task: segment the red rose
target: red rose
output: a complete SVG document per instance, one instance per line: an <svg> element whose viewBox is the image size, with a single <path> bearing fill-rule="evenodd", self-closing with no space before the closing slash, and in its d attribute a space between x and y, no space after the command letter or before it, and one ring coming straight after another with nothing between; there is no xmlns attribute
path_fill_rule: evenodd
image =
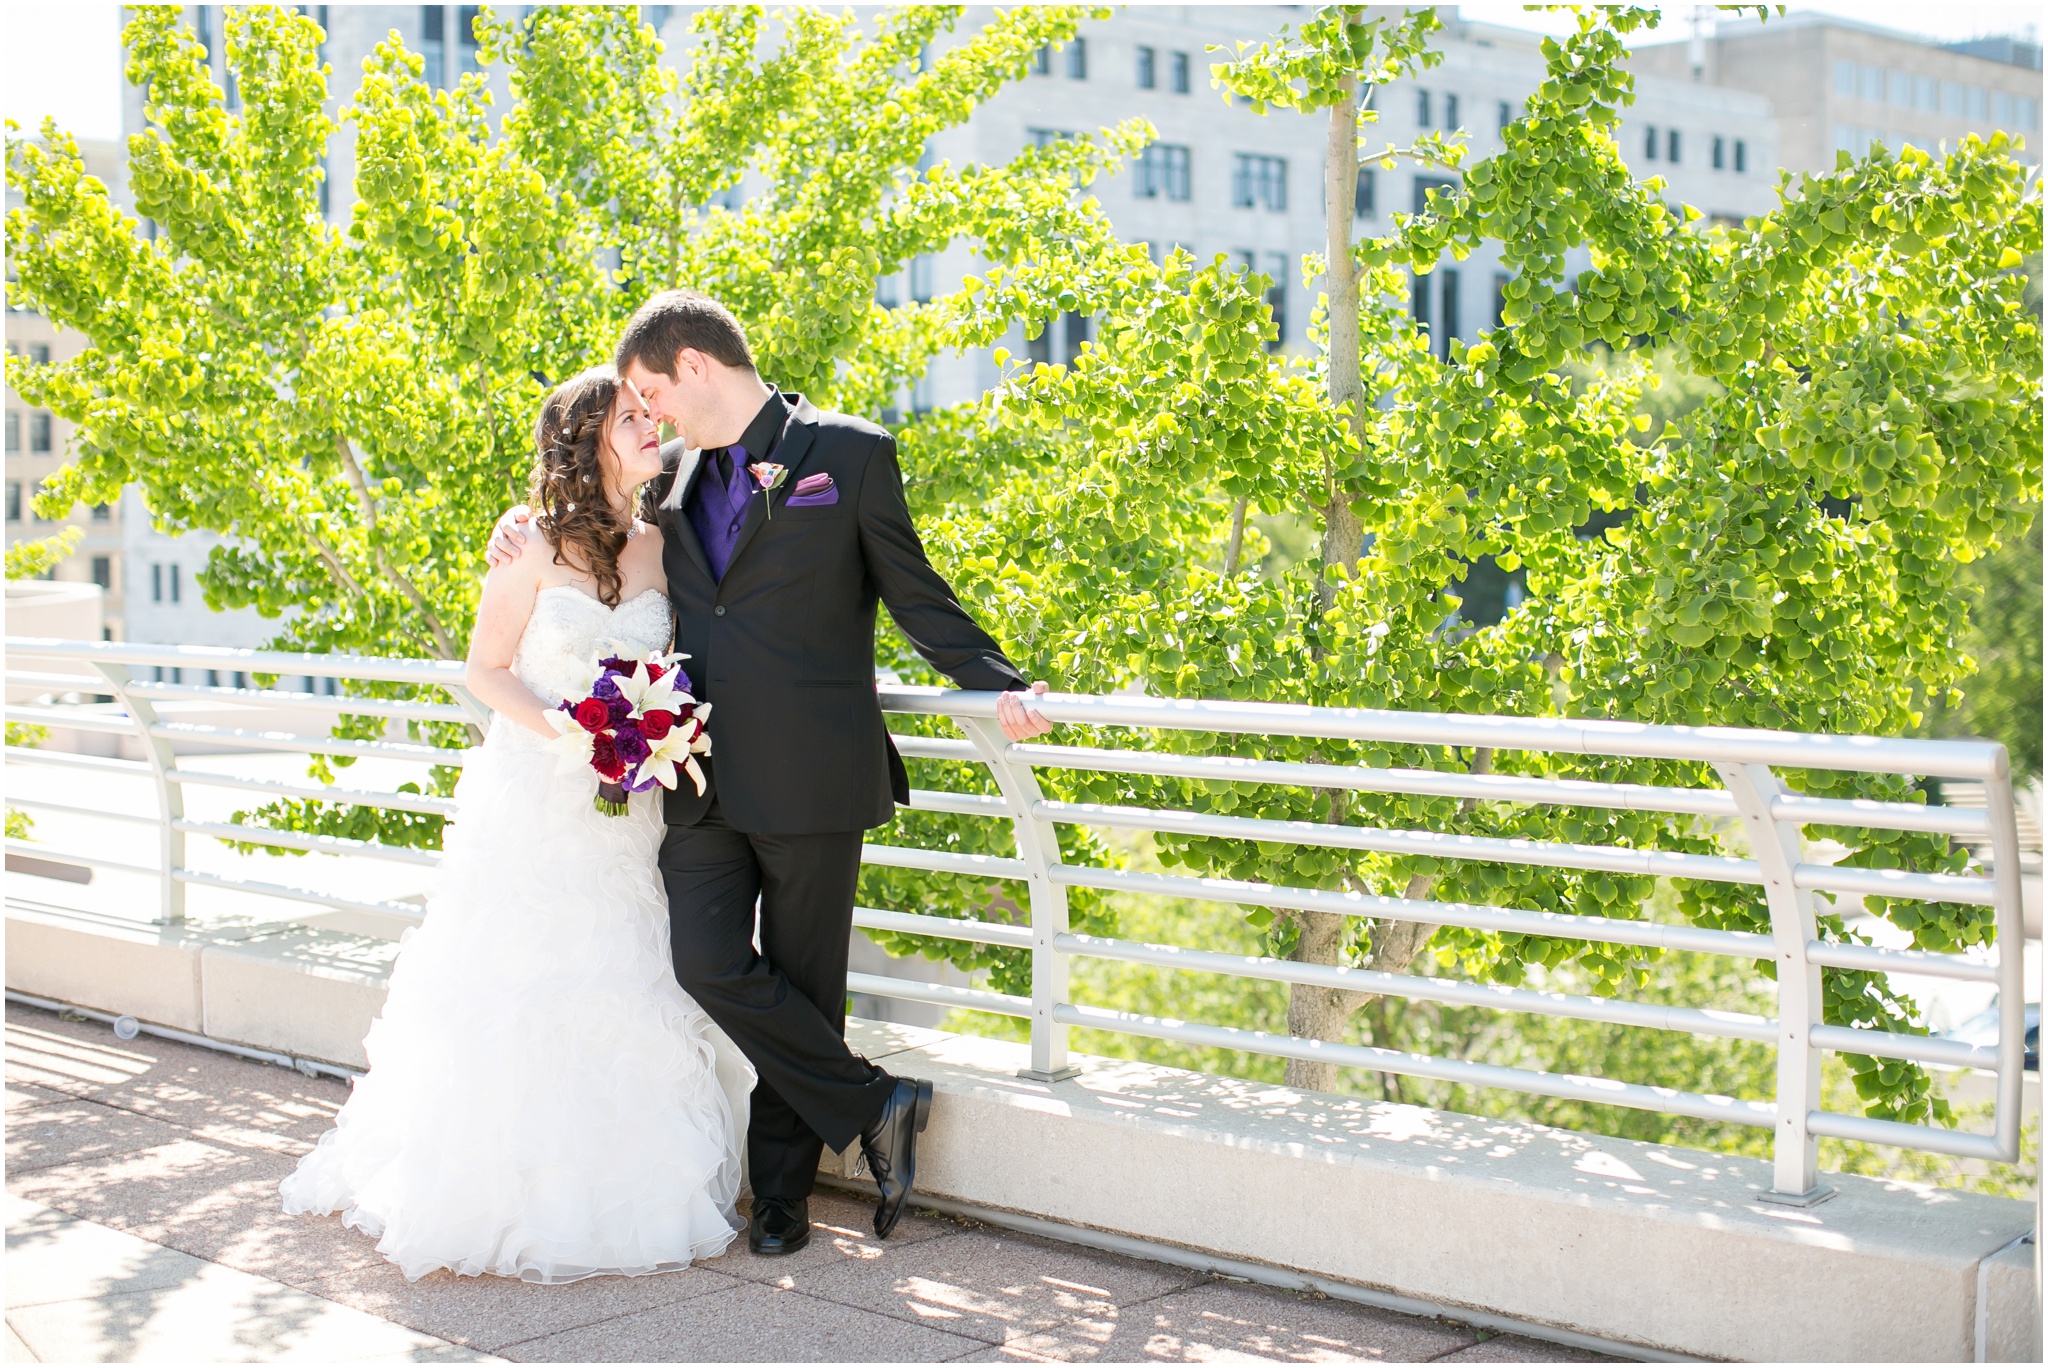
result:
<svg viewBox="0 0 2048 1368"><path fill-rule="evenodd" d="M668 735L674 725L674 715L666 711L656 710L644 714L640 721L642 734L650 742L658 742Z"/></svg>
<svg viewBox="0 0 2048 1368"><path fill-rule="evenodd" d="M650 682L658 682L666 672L665 667L654 663L648 663L647 669Z"/></svg>
<svg viewBox="0 0 2048 1368"><path fill-rule="evenodd" d="M587 698L576 706L574 715L577 722L588 732L597 733L606 729L610 724L610 710L604 701L594 698Z"/></svg>
<svg viewBox="0 0 2048 1368"><path fill-rule="evenodd" d="M609 736L600 734L593 737L592 767L605 779L616 781L623 776L626 766Z"/></svg>

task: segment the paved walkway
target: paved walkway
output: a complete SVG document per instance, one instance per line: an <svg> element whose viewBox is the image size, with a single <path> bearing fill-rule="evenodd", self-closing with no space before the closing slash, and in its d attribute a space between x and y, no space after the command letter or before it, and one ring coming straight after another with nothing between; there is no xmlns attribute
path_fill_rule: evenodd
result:
<svg viewBox="0 0 2048 1368"><path fill-rule="evenodd" d="M6 1320L8 1361L996 1361L1585 1361L1593 1356L1533 1341L1261 1287L924 1214L908 1216L887 1243L872 1239L867 1204L823 1193L811 1203L817 1234L802 1255L771 1261L736 1252L680 1272L637 1279L601 1278L554 1288L437 1273L410 1285L339 1219L287 1218L277 1210L276 1185L328 1125L347 1094L345 1085L146 1036L121 1043L106 1026L10 1005L6 1010L7 1192Z"/></svg>

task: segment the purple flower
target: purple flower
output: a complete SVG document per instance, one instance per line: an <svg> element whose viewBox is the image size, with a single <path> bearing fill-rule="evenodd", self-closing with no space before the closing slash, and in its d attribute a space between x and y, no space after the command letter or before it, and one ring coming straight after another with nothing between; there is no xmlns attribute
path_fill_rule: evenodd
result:
<svg viewBox="0 0 2048 1368"><path fill-rule="evenodd" d="M614 745L618 756L629 765L637 765L650 754L650 745L635 726L623 725L616 730Z"/></svg>
<svg viewBox="0 0 2048 1368"><path fill-rule="evenodd" d="M616 728L627 722L632 711L632 704L627 700L616 693L604 701L608 709L612 726Z"/></svg>
<svg viewBox="0 0 2048 1368"><path fill-rule="evenodd" d="M600 675L592 687L592 696L609 701L620 698L620 691L615 677L608 673Z"/></svg>

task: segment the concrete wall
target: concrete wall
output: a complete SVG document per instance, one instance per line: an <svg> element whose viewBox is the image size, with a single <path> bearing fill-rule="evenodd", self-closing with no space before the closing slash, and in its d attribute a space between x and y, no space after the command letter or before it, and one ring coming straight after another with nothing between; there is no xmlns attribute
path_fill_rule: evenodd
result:
<svg viewBox="0 0 2048 1368"><path fill-rule="evenodd" d="M896 1073L933 1079L939 1096L920 1154L919 1189L937 1199L1179 1250L1186 1258L1256 1264L1364 1297L1401 1298L1640 1347L1646 1354L1785 1361L1959 1361L2040 1357L2032 1246L2016 1243L2034 1227L2030 1203L1835 1175L1836 1198L1803 1211L1756 1202L1771 1180L1768 1163L1101 1059L1081 1059L1081 1076L1052 1086L1019 1078L1024 1046L856 1020L852 1043ZM5 980L11 989L312 1059L362 1066L360 1040L381 1002L394 944L292 925L159 928L10 905ZM825 1156L828 1168L849 1176L848 1156Z"/></svg>

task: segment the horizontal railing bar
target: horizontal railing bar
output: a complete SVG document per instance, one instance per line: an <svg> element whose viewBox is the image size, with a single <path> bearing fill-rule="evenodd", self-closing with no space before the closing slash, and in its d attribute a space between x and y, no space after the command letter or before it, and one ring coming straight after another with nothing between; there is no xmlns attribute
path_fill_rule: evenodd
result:
<svg viewBox="0 0 2048 1368"><path fill-rule="evenodd" d="M908 807L914 810L947 812L973 816L1007 817L1012 815L1007 803L999 796L965 794L939 791L912 789L909 793Z"/></svg>
<svg viewBox="0 0 2048 1368"><path fill-rule="evenodd" d="M313 853L373 859L419 867L438 867L441 858L437 852L412 850L352 839L278 831L244 825L175 819L171 824L173 829L229 842L240 842Z"/></svg>
<svg viewBox="0 0 2048 1368"><path fill-rule="evenodd" d="M1053 1019L1062 1024L1177 1041L1213 1048L1277 1056L1432 1079L1472 1087L1499 1089L1765 1127L1775 1125L1775 1108L1768 1104L1573 1075L1564 1075L1415 1054L1378 1047L1321 1041L1257 1031L1203 1025L1062 1003L1053 1006Z"/></svg>
<svg viewBox="0 0 2048 1368"><path fill-rule="evenodd" d="M970 919L958 919L861 907L855 907L853 925L860 928L1030 949L1033 939L1030 927Z"/></svg>
<svg viewBox="0 0 2048 1368"><path fill-rule="evenodd" d="M338 910L366 912L396 917L416 925L423 920L426 911L418 905L353 899L292 886L237 878L181 868L173 871L172 876L177 882L328 907Z"/></svg>
<svg viewBox="0 0 2048 1368"><path fill-rule="evenodd" d="M153 774L150 765L145 761L83 754L74 752L52 751L28 747L6 746L3 752L7 764L40 764L55 768L64 768L113 773L145 778Z"/></svg>
<svg viewBox="0 0 2048 1368"><path fill-rule="evenodd" d="M10 658L59 660L134 665L222 669L283 676L300 675L444 686L461 686L467 676L464 662L314 653L299 653L210 646L178 645L173 646L128 642L86 642L48 638L8 637L4 649Z"/></svg>
<svg viewBox="0 0 2048 1368"><path fill-rule="evenodd" d="M159 723L149 727L150 736L174 742L184 740L267 751L298 752L393 759L460 767L466 763L466 751L399 742L319 738L280 732L261 732L184 723Z"/></svg>
<svg viewBox="0 0 2048 1368"><path fill-rule="evenodd" d="M1009 760L1038 767L1188 778L1215 782L1252 783L1461 798L1482 801L1556 804L1664 811L1715 817L1736 816L1733 799L1724 791L1505 775L1475 775L1417 769L1359 767L1316 763L1266 761L1243 757L1177 755L1128 750L1019 743L1005 749Z"/></svg>
<svg viewBox="0 0 2048 1368"><path fill-rule="evenodd" d="M1884 973L1915 974L1977 982L1998 983L2000 968L1998 964L1969 959L1964 956L1912 950L1900 950L1849 943L1808 940L1806 957L1811 964Z"/></svg>
<svg viewBox="0 0 2048 1368"><path fill-rule="evenodd" d="M1948 1154L1988 1161L2013 1162L2017 1157L2017 1145L2003 1147L1995 1136L1951 1131L1862 1116L1853 1116L1813 1110L1807 1116L1807 1130L1813 1134L1848 1140Z"/></svg>
<svg viewBox="0 0 2048 1368"><path fill-rule="evenodd" d="M154 826L161 820L160 816L124 813L51 801L38 798L11 795L6 799L7 806L46 811L98 819Z"/></svg>
<svg viewBox="0 0 2048 1368"><path fill-rule="evenodd" d="M1166 968L1390 996L1770 1043L1776 1039L1777 1021L1746 1013L1683 1008L1580 995L1536 991L1402 973L1302 963L1260 956L1245 956L1068 933L1054 937L1055 948L1071 955L1160 966Z"/></svg>
<svg viewBox="0 0 2048 1368"><path fill-rule="evenodd" d="M144 866L100 856L53 850L44 846L39 842L6 837L4 853L42 860L69 866L91 868L160 877L163 871L160 866Z"/></svg>
<svg viewBox="0 0 2048 1368"><path fill-rule="evenodd" d="M1801 863L1793 867L1793 882L1797 888L1942 902L1994 905L1996 884L1991 879L1930 873Z"/></svg>
<svg viewBox="0 0 2048 1368"><path fill-rule="evenodd" d="M1072 725L1282 735L1420 745L1472 747L1711 762L1756 763L1775 767L1865 771L1957 778L1991 778L2003 771L2005 749L1996 742L1811 734L1737 728L1657 725L1593 719L1556 719L1329 708L1289 704L1050 694L1024 704L1048 720ZM890 684L879 689L884 710L963 718L994 718L998 692L960 691Z"/></svg>
<svg viewBox="0 0 2048 1368"><path fill-rule="evenodd" d="M908 758L942 759L978 762L982 759L971 742L967 740L896 735L892 733L891 738L901 756Z"/></svg>
<svg viewBox="0 0 2048 1368"><path fill-rule="evenodd" d="M1762 872L1756 861L1722 856L1440 833L1428 831L1356 827L1318 822L1245 818L1213 814L1043 800L1033 804L1032 816L1058 823L1186 834L1224 839L1370 851L1497 863L1505 863L1736 883L1762 883Z"/></svg>
<svg viewBox="0 0 2048 1368"><path fill-rule="evenodd" d="M290 707L314 708L341 714L435 721L470 722L470 715L458 705L398 700L376 700L293 691L263 690L225 686L192 685L135 681L125 686L128 691L152 697L199 700L277 708Z"/></svg>
<svg viewBox="0 0 2048 1368"><path fill-rule="evenodd" d="M1949 1038L1815 1024L1811 1027L1810 1038L1815 1047L1835 1052L1901 1059L1952 1067L1979 1069L1996 1072L1997 1052L1994 1046L1978 1046Z"/></svg>
<svg viewBox="0 0 2048 1368"><path fill-rule="evenodd" d="M82 692L109 694L112 688L102 675L78 675L7 669L4 675L5 686L10 690L33 687L53 689L61 693Z"/></svg>
<svg viewBox="0 0 2048 1368"><path fill-rule="evenodd" d="M1178 876L1060 864L1049 871L1054 883L1113 891L1145 893L1243 905L1329 912L1347 916L1403 920L1529 935L1642 946L1750 958L1770 958L1774 944L1771 936L1659 923L1307 889L1241 881Z"/></svg>
<svg viewBox="0 0 2048 1368"><path fill-rule="evenodd" d="M90 733L134 735L137 729L133 719L125 714L86 711L83 707L47 707L9 704L5 710L6 721L15 723Z"/></svg>
<svg viewBox="0 0 2048 1368"><path fill-rule="evenodd" d="M958 873L990 878L1023 880L1029 877L1028 869L1022 859L932 851L908 847L864 844L862 848L862 863L939 872Z"/></svg>
<svg viewBox="0 0 2048 1368"><path fill-rule="evenodd" d="M1017 1017L1030 1017L1031 1003L1029 998L976 989L912 981L850 971L846 976L847 991L894 999L915 1001Z"/></svg>
<svg viewBox="0 0 2048 1368"><path fill-rule="evenodd" d="M230 789L350 805L356 805L433 815L452 816L456 810L454 799L392 792L345 789L250 778L189 769L181 766L166 771L168 781L186 786Z"/></svg>
<svg viewBox="0 0 2048 1368"><path fill-rule="evenodd" d="M1816 798L1795 794L1779 794L1771 799L1771 817L1801 824L1905 830L1964 835L1988 834L1989 823L1986 811L1945 805L1925 805L1858 799L1845 800Z"/></svg>

